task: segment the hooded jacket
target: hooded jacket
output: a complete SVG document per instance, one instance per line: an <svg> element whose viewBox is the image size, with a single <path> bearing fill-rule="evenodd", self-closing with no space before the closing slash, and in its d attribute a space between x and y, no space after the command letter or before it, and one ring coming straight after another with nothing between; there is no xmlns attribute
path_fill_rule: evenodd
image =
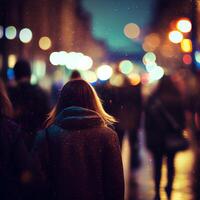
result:
<svg viewBox="0 0 200 200"><path fill-rule="evenodd" d="M122 164L120 149L118 139L116 133L112 130L104 125L103 121L97 113L91 110L79 107L68 107L61 112L57 117L54 124L47 129L38 133L33 151L36 161L37 169L39 173L39 177L47 182L53 192L54 199L59 200L120 200L124 199L124 184Z"/></svg>

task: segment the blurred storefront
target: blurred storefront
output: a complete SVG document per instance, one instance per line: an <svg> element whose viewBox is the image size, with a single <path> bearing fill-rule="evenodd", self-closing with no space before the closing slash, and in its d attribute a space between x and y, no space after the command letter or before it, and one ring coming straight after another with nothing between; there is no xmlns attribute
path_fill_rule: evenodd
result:
<svg viewBox="0 0 200 200"><path fill-rule="evenodd" d="M80 53L90 58L90 61L94 67L104 60L106 52L106 48L104 43L95 39L94 38L91 33L91 15L83 9L79 0L61 0L57 1L51 0L34 1L28 0L24 1L10 0L0 0L0 48L0 67L4 77L7 76L12 79L12 69L17 59L22 58L28 59L32 63L33 71L33 82L38 81L45 76L46 72L50 72L51 78L56 77L60 80L62 75L64 80L67 71L65 68L53 66L50 60L51 53L60 51L68 53L71 52Z"/></svg>

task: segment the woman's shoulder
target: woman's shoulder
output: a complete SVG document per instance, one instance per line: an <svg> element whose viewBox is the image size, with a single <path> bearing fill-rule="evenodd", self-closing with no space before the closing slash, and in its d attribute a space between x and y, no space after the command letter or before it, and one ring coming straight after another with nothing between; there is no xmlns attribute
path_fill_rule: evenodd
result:
<svg viewBox="0 0 200 200"><path fill-rule="evenodd" d="M104 126L106 127L102 127L99 129L100 133L101 134L104 141L111 141L113 142L116 141L114 142L118 141L118 136L114 129L111 127Z"/></svg>

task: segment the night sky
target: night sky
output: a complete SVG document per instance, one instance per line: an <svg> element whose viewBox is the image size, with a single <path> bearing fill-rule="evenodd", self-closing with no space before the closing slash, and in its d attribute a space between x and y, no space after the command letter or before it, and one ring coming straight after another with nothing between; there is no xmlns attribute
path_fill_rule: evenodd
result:
<svg viewBox="0 0 200 200"><path fill-rule="evenodd" d="M141 46L141 41L144 35L146 30L147 30L152 19L156 0L83 0L82 4L85 9L92 15L92 31L95 38L104 40L112 51L117 53L117 51L122 52L133 53L142 51ZM142 32L139 39L133 41L127 38L126 37L123 32L124 26L128 23L136 23L142 28Z"/></svg>

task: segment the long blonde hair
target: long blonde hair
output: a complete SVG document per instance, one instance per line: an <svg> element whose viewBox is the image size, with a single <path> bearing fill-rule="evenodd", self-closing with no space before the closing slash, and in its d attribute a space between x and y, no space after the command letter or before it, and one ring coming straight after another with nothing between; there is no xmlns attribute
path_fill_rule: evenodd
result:
<svg viewBox="0 0 200 200"><path fill-rule="evenodd" d="M113 123L116 122L116 121L113 116L109 115L104 109L102 105L101 101L97 94L95 90L90 84L85 81L81 79L77 79L79 80L72 80L65 84L61 91L59 98L56 105L55 106L49 114L46 123L46 127L47 127L54 123L56 117L58 113L62 111L64 108L72 106L77 106L93 110L93 111L97 112L104 122L105 126Z"/></svg>
<svg viewBox="0 0 200 200"><path fill-rule="evenodd" d="M13 110L11 102L8 96L3 82L2 81L1 79L0 82L0 113L1 117L3 115L8 117L12 117L13 115Z"/></svg>

